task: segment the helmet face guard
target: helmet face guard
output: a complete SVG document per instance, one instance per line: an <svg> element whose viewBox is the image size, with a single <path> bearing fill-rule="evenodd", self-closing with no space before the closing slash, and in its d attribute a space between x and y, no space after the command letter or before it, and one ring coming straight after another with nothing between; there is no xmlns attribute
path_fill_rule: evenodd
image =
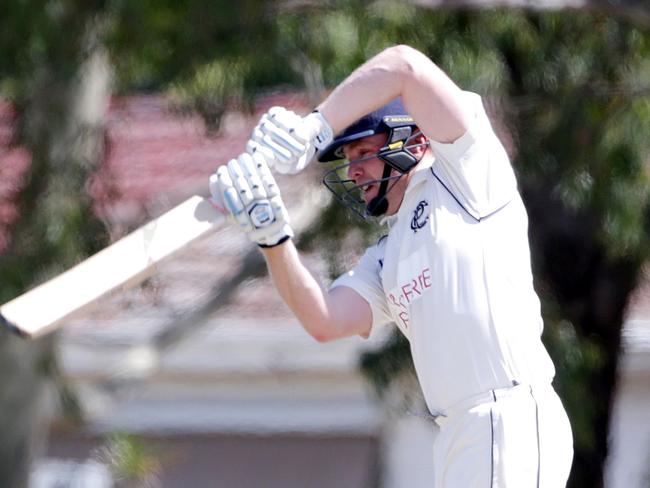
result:
<svg viewBox="0 0 650 488"><path fill-rule="evenodd" d="M430 145L428 142L409 144L412 139L422 133L418 130L413 132L415 126L410 118L411 124L404 125L408 120L401 116L392 118L400 120L389 121L395 125L389 126L389 131L386 143L375 155L337 165L326 172L323 179L323 183L343 205L364 220L370 217L377 217L384 214L388 208L387 194L403 176L415 167L419 161L410 151L411 148ZM365 182L361 185L356 184L354 180L348 178L348 170L351 165L374 159L378 158L385 163L384 170L381 178ZM367 204L364 199L362 187L369 184L379 184L378 194ZM393 174L394 169L398 174Z"/></svg>
<svg viewBox="0 0 650 488"><path fill-rule="evenodd" d="M400 98L396 98L387 104L364 116L348 127L318 154L318 161L329 162L345 159L343 148L353 142L375 134L387 133L387 141L375 156L337 165L325 173L323 181L325 185L342 204L364 219L371 216L379 216L385 213L388 207L387 193L392 189L402 176L410 171L419 161L408 149L421 145L428 145L428 142L409 146L409 141L420 133L413 118L407 113ZM386 163L381 179L364 182L364 186L371 184L379 184L379 190L376 197L366 205L361 187L348 177L348 169L351 165L377 157Z"/></svg>

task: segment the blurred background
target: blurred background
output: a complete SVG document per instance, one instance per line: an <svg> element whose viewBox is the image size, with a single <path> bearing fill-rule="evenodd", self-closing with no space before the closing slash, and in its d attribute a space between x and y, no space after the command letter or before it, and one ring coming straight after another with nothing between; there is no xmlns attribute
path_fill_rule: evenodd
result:
<svg viewBox="0 0 650 488"><path fill-rule="evenodd" d="M407 43L425 52L465 89L480 93L511 156L529 213L536 288L542 299L546 326L544 340L557 366L556 386L573 422L575 456L569 487L650 488L650 83L650 3L636 0L417 0L409 1L111 0L4 0L0 5L0 299L2 303L66 269L193 194L207 194L207 178L218 166L240 153L258 117L275 104L306 114L357 65L390 44ZM306 336L275 294L259 253L234 229L225 229L192 245L136 289L116 294L70 320L64 330L32 343L0 330L0 486L7 487L410 487L431 486L431 444L437 429L426 417L405 341L390 329L375 331L370 340L352 339L321 345ZM300 230L298 242L313 267L330 279L346 268L380 230L349 218L320 188L321 168L313 166L302 175L278 180Z"/></svg>

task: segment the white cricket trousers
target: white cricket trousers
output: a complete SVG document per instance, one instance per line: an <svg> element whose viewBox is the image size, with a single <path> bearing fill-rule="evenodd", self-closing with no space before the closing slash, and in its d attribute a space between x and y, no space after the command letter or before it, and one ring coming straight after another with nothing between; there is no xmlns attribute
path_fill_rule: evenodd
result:
<svg viewBox="0 0 650 488"><path fill-rule="evenodd" d="M571 428L565 411L558 396L551 386L533 387L526 385L518 385L513 387L490 391L464 401L448 410L435 419L441 430L434 444L435 488L565 488L573 458L573 442Z"/></svg>

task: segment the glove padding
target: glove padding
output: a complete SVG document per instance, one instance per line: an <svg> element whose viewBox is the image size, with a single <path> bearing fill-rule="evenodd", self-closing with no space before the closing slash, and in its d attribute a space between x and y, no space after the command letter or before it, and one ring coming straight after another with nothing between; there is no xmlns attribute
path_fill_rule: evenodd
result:
<svg viewBox="0 0 650 488"><path fill-rule="evenodd" d="M329 124L319 112L313 112L305 117L301 117L295 113L282 107L272 107L260 120L246 146L248 153L262 152L269 163L279 172L293 174L300 172L311 162L317 150L326 147L333 139L333 133Z"/></svg>
<svg viewBox="0 0 650 488"><path fill-rule="evenodd" d="M247 234L250 239L263 247L272 247L295 235L289 224L289 217L285 206L281 198L279 189L263 155L259 152L252 155L244 153L219 168L216 173L211 176L209 184L214 203L223 207Z"/></svg>

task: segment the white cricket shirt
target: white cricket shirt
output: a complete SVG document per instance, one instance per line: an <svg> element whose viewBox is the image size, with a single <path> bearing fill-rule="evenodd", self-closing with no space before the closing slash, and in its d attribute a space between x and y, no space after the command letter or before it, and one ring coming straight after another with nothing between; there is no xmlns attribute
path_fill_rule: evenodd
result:
<svg viewBox="0 0 650 488"><path fill-rule="evenodd" d="M532 384L549 384L554 375L554 367L540 339L543 326L539 300L533 287L527 231L528 218L516 186L516 180L506 152L494 133L478 94L466 93L468 102L473 105L476 116L469 130L452 144L430 142L436 159L428 165L421 163L415 169L399 210L394 216L388 217L389 233L374 246L369 248L354 268L337 279L331 286L347 286L358 292L371 306L374 326L393 322L409 340L417 373L429 408L433 414L443 411L462 400L491 389L512 386L513 382Z"/></svg>

